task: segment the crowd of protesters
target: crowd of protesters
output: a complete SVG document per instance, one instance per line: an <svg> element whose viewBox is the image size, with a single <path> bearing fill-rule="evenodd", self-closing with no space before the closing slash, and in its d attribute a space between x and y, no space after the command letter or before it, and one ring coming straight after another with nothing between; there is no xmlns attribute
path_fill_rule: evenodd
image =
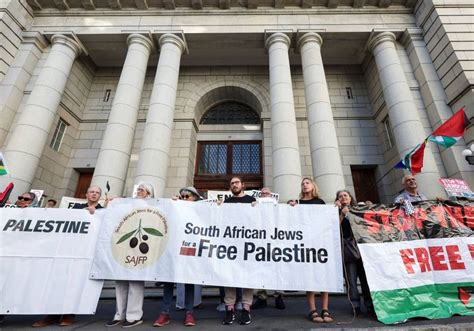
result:
<svg viewBox="0 0 474 331"><path fill-rule="evenodd" d="M362 315L361 298L359 293L357 279L359 279L362 291L363 300L367 315L375 316L368 285L362 261L347 216L349 209L357 203L350 191L344 189L336 192L334 204L339 208L341 234L342 236L344 276L349 299L355 316ZM106 323L107 327L121 326L125 328L129 328L143 323L144 281L116 281L116 312L110 322ZM233 324L236 320L236 311L240 309L239 323L244 326L251 323L251 309L261 309L267 307L267 291L257 289L256 299L253 303L254 289L227 288L220 288L221 302L217 309L225 313L221 324L228 325ZM176 308L185 311L184 326L192 326L196 324L193 308L201 306L201 285L185 284L176 284L177 292ZM232 195L226 198L222 203L249 203L253 205L260 203L277 203L271 192L268 188L262 188L257 199L244 193L245 185L243 179L239 177L233 177L230 181L230 190ZM321 301L321 310L317 309L315 292L307 292L308 318L313 323L332 323L334 319L329 310L329 294L325 292L320 293ZM320 197L318 188L315 182L309 178L304 178L301 183L301 189L299 198L286 202L292 206L300 204L326 204ZM76 203L70 208L77 209L86 209L93 215L97 209L105 208L114 199L107 197L104 206L99 203L102 193L101 188L97 186L90 186L86 192L86 203ZM405 189L395 200L396 203L404 204L427 199L417 189L416 179L412 176L404 175L402 182ZM152 326L162 327L170 323L170 311L175 284L165 282L163 286L163 299L161 311ZM74 315L66 314L64 315L48 315L34 323L32 327L42 327L53 324L68 326L74 324ZM37 207L39 201L33 192L26 192L20 195L12 207L23 208ZM179 190L179 194L173 200L196 201L204 199L194 187L185 187ZM154 187L148 183L140 183L136 190L136 199L154 199ZM285 309L282 293L275 290L275 308L280 309ZM58 202L53 199L48 199L46 208L54 208ZM0 316L0 323L4 317Z"/></svg>

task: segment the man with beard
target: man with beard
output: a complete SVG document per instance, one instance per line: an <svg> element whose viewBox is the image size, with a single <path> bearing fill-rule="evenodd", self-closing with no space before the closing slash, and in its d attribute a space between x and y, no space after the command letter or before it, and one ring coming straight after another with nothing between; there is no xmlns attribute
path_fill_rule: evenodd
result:
<svg viewBox="0 0 474 331"><path fill-rule="evenodd" d="M239 177L232 177L230 181L230 188L232 196L225 199L224 203L254 203L256 199L244 193L244 185L243 180ZM233 324L235 317L236 292L236 288L225 288L225 295L224 299L226 311L226 315L222 322L225 325L229 325ZM250 308L252 304L253 296L253 289L243 289L243 297L242 299L243 307L240 319L240 324L247 325L251 323Z"/></svg>
<svg viewBox="0 0 474 331"><path fill-rule="evenodd" d="M101 195L101 188L97 186L90 186L87 191L86 195L87 203L75 203L72 207L72 209L86 209L90 214L94 214L96 210L103 208L99 203ZM44 327L53 324L59 323L60 326L69 326L73 324L75 315L73 314L66 314L62 315L48 315L33 324L32 327Z"/></svg>

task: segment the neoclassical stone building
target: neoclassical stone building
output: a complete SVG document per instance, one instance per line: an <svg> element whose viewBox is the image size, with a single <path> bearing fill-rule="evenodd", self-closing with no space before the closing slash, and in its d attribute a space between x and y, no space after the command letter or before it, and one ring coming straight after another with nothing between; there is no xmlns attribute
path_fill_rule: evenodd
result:
<svg viewBox="0 0 474 331"><path fill-rule="evenodd" d="M195 185L201 190L224 189L231 174L243 174L249 187L269 186L285 200L298 195L301 177L314 177L326 201L333 201L336 190L346 187L355 192L357 199L390 202L401 188L402 171L392 169L398 160L463 105L469 117L474 116L474 0L215 0L2 0L0 4L0 145L12 177L0 177L0 187L13 180L17 194L31 188L44 190L47 197L80 196L91 182L102 187L109 181L112 194L129 196L136 182L147 181L155 184L157 196L170 197L182 186ZM422 192L431 197L444 195L436 180L441 177L463 178L474 188L473 170L460 153L474 141L474 129L468 129L465 139L446 151L432 144L426 149L424 167L418 179Z"/></svg>

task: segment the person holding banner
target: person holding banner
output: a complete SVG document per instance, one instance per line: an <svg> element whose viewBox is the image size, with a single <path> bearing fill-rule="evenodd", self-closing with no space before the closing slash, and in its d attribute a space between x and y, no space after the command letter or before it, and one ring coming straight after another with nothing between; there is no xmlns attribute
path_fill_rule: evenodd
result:
<svg viewBox="0 0 474 331"><path fill-rule="evenodd" d="M33 192L25 192L19 196L18 197L16 203L15 201L15 206L18 208L33 208L37 206L37 201L38 203L36 196Z"/></svg>
<svg viewBox="0 0 474 331"><path fill-rule="evenodd" d="M329 300L329 296L328 292L321 292L322 308L321 315L318 314L316 307L316 303L315 292L307 292L307 301L310 311L308 315L308 319L313 322L318 323L328 323L333 322L333 318L329 312L328 308ZM306 177L301 181L301 186L300 199L296 201L294 199L288 203L293 206L297 204L326 204L323 200L319 198L319 192L318 188L316 184L311 178Z"/></svg>
<svg viewBox="0 0 474 331"><path fill-rule="evenodd" d="M260 194L257 199L257 203L261 204L262 203L271 203L276 205L278 203L276 198L272 196L272 193L268 187L264 187L260 190ZM256 301L252 304L251 309L259 309L267 307L267 296L268 298L267 290L262 289L257 291L256 296L257 297ZM275 308L282 310L286 308L283 300L282 293L278 291L274 291L275 301Z"/></svg>
<svg viewBox="0 0 474 331"><path fill-rule="evenodd" d="M177 198L178 199L188 200L192 198L196 199L192 201L203 200L203 198L194 187L186 187L179 190L180 194ZM176 309L181 310L186 309L185 303L186 297L185 284L176 284ZM194 297L193 308L202 308L202 285L194 284ZM192 197L186 196L188 192Z"/></svg>
<svg viewBox="0 0 474 331"><path fill-rule="evenodd" d="M256 199L244 193L244 181L239 177L232 177L230 181L230 190L233 195L225 199L224 203L254 203ZM235 320L236 292L236 288L226 287L224 301L225 302L226 314L222 322L225 325L231 325ZM247 325L251 323L250 309L253 301L253 289L243 289L242 302L243 307L240 319L240 325Z"/></svg>
<svg viewBox="0 0 474 331"><path fill-rule="evenodd" d="M96 209L100 209L103 208L99 203L102 191L100 187L96 186L90 186L85 194L87 201L86 203L75 203L72 207L72 209L86 209L92 214L94 214Z"/></svg>
<svg viewBox="0 0 474 331"><path fill-rule="evenodd" d="M413 175L407 174L402 177L402 184L405 188L403 192L395 198L394 203L398 204L402 204L406 214L411 215L415 212L412 202L417 202L427 200L427 197L418 191L416 179Z"/></svg>
<svg viewBox="0 0 474 331"><path fill-rule="evenodd" d="M351 193L347 190L339 190L336 194L335 204L339 209L341 232L342 232L343 252L343 257L345 273L344 274L347 288L351 304L352 304L354 314L357 316L361 316L361 301L356 279L359 278L364 299L364 302L368 315L374 315L374 309L367 280L360 253L347 216L350 207L357 204Z"/></svg>
<svg viewBox="0 0 474 331"><path fill-rule="evenodd" d="M99 204L99 200L101 196L101 188L97 186L90 186L87 191L86 195L87 203L77 203L73 205L71 209L87 209L90 214L94 214L97 209L104 208ZM61 326L69 326L75 323L74 322L75 314L65 314L63 315L48 315L33 324L32 327L42 327L57 323ZM30 192L35 198L37 196ZM49 206L49 202L51 199L48 202L48 208Z"/></svg>
<svg viewBox="0 0 474 331"><path fill-rule="evenodd" d="M116 281L116 313L112 321L108 322L105 326L110 327L122 324L122 327L127 328L133 327L143 323L143 312L144 290L144 281ZM154 197L154 189L152 184L148 183L141 183L138 185L136 199L149 199Z"/></svg>
<svg viewBox="0 0 474 331"><path fill-rule="evenodd" d="M173 292L175 284L170 282L164 282L163 299L163 304L161 312L159 316L154 322L153 326L162 327L170 323L170 316L169 314L173 296ZM191 284L184 284L184 304L186 312L185 316L184 325L187 326L194 326L195 322L193 314L194 296L194 289L195 285ZM197 201L202 199L202 198L194 187L185 187L180 189L178 199L186 201ZM178 291L177 296L182 295ZM174 201L177 198L173 198Z"/></svg>

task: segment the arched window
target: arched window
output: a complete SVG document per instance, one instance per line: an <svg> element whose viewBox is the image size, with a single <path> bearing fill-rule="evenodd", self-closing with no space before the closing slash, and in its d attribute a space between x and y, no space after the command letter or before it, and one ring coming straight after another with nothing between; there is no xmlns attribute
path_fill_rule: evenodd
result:
<svg viewBox="0 0 474 331"><path fill-rule="evenodd" d="M258 114L250 107L245 104L239 102L233 101L225 101L215 105L206 112L203 116L201 120L201 124L260 124L260 119Z"/></svg>

